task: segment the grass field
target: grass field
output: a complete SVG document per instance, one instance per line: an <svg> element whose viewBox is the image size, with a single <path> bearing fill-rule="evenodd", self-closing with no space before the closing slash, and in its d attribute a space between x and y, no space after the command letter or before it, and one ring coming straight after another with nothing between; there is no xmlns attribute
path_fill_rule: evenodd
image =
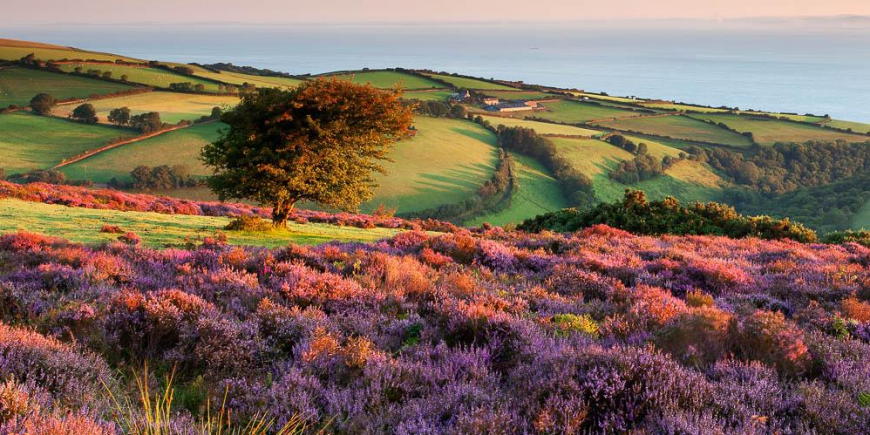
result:
<svg viewBox="0 0 870 435"><path fill-rule="evenodd" d="M595 104L570 101L565 100L551 103L542 103L549 110L545 111L535 111L533 116L543 119L571 124L580 124L595 120L636 116L641 113Z"/></svg>
<svg viewBox="0 0 870 435"><path fill-rule="evenodd" d="M377 88L386 89L392 88L397 84L401 84L404 89L409 90L414 90L438 88L443 88L443 85L419 76L393 71L359 71L359 72L337 75L333 76L344 79L351 79L355 83L365 84L367 83Z"/></svg>
<svg viewBox="0 0 870 435"><path fill-rule="evenodd" d="M150 92L142 94L97 100L89 102L96 108L100 122L108 122L107 118L110 111L115 108L124 107L129 107L133 115L146 112L156 112L160 113L162 121L168 123L176 123L182 120L195 120L203 116L210 115L214 107L233 107L240 101L237 97L229 96L206 95L164 92ZM77 104L59 106L52 112L59 116L66 116L74 110Z"/></svg>
<svg viewBox="0 0 870 435"><path fill-rule="evenodd" d="M83 64L61 64L61 69L68 72L72 72L77 66L81 66L85 72L92 69L104 72L111 72L114 79L119 79L126 74L128 82L143 84L143 85L164 88L169 88L170 84L190 82L194 85L201 84L205 86L206 91L216 92L218 89L218 84L210 81L194 77L186 76L162 69L143 67L134 67L121 65L101 64Z"/></svg>
<svg viewBox="0 0 870 435"><path fill-rule="evenodd" d="M138 61L137 59L106 53L100 53L81 50L56 45L5 39L0 38L0 59L5 60L17 60L30 54L33 53L37 59L46 60L74 59L91 60L103 60L114 61L118 59L122 59L128 61Z"/></svg>
<svg viewBox="0 0 870 435"><path fill-rule="evenodd" d="M446 101L452 94L452 92L448 90L436 89L438 90L416 91L408 91L404 92L403 97L405 99L411 99L423 101Z"/></svg>
<svg viewBox="0 0 870 435"><path fill-rule="evenodd" d="M648 108L657 109L705 113L727 113L729 109L714 108L684 104L661 102L647 102L640 104L643 106Z"/></svg>
<svg viewBox="0 0 870 435"><path fill-rule="evenodd" d="M836 120L835 119L822 125L825 126L841 129L851 129L855 132L860 133L870 133L870 124L856 122Z"/></svg>
<svg viewBox="0 0 870 435"><path fill-rule="evenodd" d="M792 142L801 143L811 140L826 141L845 140L851 142L865 142L869 137L844 133L820 127L783 121L771 120L735 115L691 115L698 119L711 120L715 122L721 122L740 132L752 132L756 142L763 145L771 145L777 142Z"/></svg>
<svg viewBox="0 0 870 435"><path fill-rule="evenodd" d="M640 103L645 100L622 97L611 96L599 94L580 92L572 92L573 95L577 97L586 97L592 99L620 103Z"/></svg>
<svg viewBox="0 0 870 435"><path fill-rule="evenodd" d="M25 68L12 67L0 69L0 107L5 107L10 105L27 106L32 97L40 93L48 93L57 99L84 98L94 94L100 95L129 90L131 86L75 76Z"/></svg>
<svg viewBox="0 0 870 435"><path fill-rule="evenodd" d="M602 132L573 126L526 120L513 118L509 118L494 116L481 115L483 119L489 121L493 126L504 125L507 127L521 127L534 129L538 134L545 135L560 135L583 136L587 136L591 137L603 134Z"/></svg>
<svg viewBox="0 0 870 435"><path fill-rule="evenodd" d="M224 83L240 86L245 83L249 83L262 88L273 88L277 87L286 88L290 88L298 86L303 80L285 77L275 77L259 76L232 72L224 71L217 73L201 68L197 68L190 65L184 65L188 67L194 68L196 76L207 78L220 81Z"/></svg>
<svg viewBox="0 0 870 435"><path fill-rule="evenodd" d="M375 189L375 198L361 208L365 211L373 210L380 204L397 208L401 212L419 211L441 205L459 202L471 196L493 173L498 158L495 135L476 124L466 121L419 117L414 120L418 133L416 137L397 143L391 155L394 162L385 164L387 175L376 177L380 186Z"/></svg>
<svg viewBox="0 0 870 435"><path fill-rule="evenodd" d="M590 177L593 182L593 188L599 200L610 202L622 197L626 188L643 190L652 198L658 199L668 196L674 196L683 201L708 201L716 198L724 182L718 175L705 165L695 162L686 161L678 163L664 175L653 179L629 185L622 184L609 178L609 172L621 161L634 158L633 154L599 140L554 138L554 142L560 155L569 160L576 169Z"/></svg>
<svg viewBox="0 0 870 435"><path fill-rule="evenodd" d="M127 231L132 231L141 237L144 244L157 248L184 243L186 238L194 240L213 236L229 223L230 219L225 217L173 215L145 212L125 212L70 207L8 199L1 199L0 204L0 233L27 231L58 237L81 243L98 243L116 240L118 235L99 232L103 224L116 225ZM291 222L286 230L276 230L264 232L226 232L229 244L271 247L280 247L292 242L298 244L317 244L335 241L350 241L369 242L392 236L397 230L380 228L364 229L311 223L302 225Z"/></svg>
<svg viewBox="0 0 870 435"><path fill-rule="evenodd" d="M101 147L112 139L123 136L135 136L135 131L100 125L87 125L56 118L36 116L28 112L17 112L0 116L0 157L0 166L10 174L23 172L33 169L43 169L51 167L70 157L80 154L85 151Z"/></svg>
<svg viewBox="0 0 870 435"><path fill-rule="evenodd" d="M666 136L676 139L702 141L740 147L750 146L751 142L748 138L720 127L708 124L702 121L684 116L666 116L662 117L651 117L624 119L613 121L597 123L598 126L618 130L628 130L653 135Z"/></svg>
<svg viewBox="0 0 870 435"><path fill-rule="evenodd" d="M851 218L850 223L850 228L857 230L866 229L870 229L870 201L868 201L858 210L855 213Z"/></svg>
<svg viewBox="0 0 870 435"><path fill-rule="evenodd" d="M559 97L555 95L536 91L484 91L483 94L487 96L498 98L502 100L539 100Z"/></svg>
<svg viewBox="0 0 870 435"><path fill-rule="evenodd" d="M479 226L485 222L499 226L511 223L518 223L524 220L547 212L559 210L569 206L556 179L539 163L535 159L517 154L512 154L515 164L515 170L518 180L518 189L513 196L510 206L506 209L498 212L481 216L464 223L468 226Z"/></svg>
<svg viewBox="0 0 870 435"><path fill-rule="evenodd" d="M99 183L106 183L114 177L122 181L130 180L129 173L136 167L142 165L151 166L183 164L189 167L191 175L202 176L212 174L202 164L198 158L201 149L204 145L217 139L219 129L226 128L226 124L216 123L208 123L174 131L152 138L122 146L100 153L61 169L71 180L89 180Z"/></svg>
<svg viewBox="0 0 870 435"><path fill-rule="evenodd" d="M517 90L515 88L508 86L477 79L441 74L427 74L425 75L439 79L445 82L449 83L458 88L476 90L488 90L492 91L503 90Z"/></svg>

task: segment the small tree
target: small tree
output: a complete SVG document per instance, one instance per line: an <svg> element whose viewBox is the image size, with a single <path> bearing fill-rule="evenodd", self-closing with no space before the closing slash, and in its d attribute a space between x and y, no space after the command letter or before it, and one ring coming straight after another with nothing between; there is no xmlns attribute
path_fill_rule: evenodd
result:
<svg viewBox="0 0 870 435"><path fill-rule="evenodd" d="M387 159L394 142L408 133L413 114L400 101L401 91L382 91L368 85L359 85L346 81L319 79L290 90L262 89L245 94L240 104L222 116L221 120L230 126L218 140L205 146L202 152L202 160L215 171L208 184L222 200L230 198L250 199L273 207L273 224L284 227L295 204L300 201L309 201L345 210L352 210L372 197L373 172L385 172L379 162Z"/></svg>
<svg viewBox="0 0 870 435"><path fill-rule="evenodd" d="M34 112L40 115L46 115L50 113L57 103L54 97L48 94L44 93L40 93L32 98L30 102L30 106Z"/></svg>
<svg viewBox="0 0 870 435"><path fill-rule="evenodd" d="M149 112L147 113L139 114L131 117L130 124L135 128L140 130L146 134L160 130L163 125L159 113L155 112Z"/></svg>
<svg viewBox="0 0 870 435"><path fill-rule="evenodd" d="M129 107L123 107L117 108L111 110L108 116L108 121L117 125L121 126L125 126L130 124L131 118L131 113Z"/></svg>
<svg viewBox="0 0 870 435"><path fill-rule="evenodd" d="M73 119L77 121L89 124L93 124L98 122L98 119L96 111L93 105L88 103L85 103L75 108L70 116Z"/></svg>

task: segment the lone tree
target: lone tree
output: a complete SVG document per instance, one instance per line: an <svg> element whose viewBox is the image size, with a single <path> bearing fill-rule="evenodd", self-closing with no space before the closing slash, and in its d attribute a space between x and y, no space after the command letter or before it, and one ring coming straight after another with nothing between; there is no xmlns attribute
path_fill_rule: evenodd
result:
<svg viewBox="0 0 870 435"><path fill-rule="evenodd" d="M221 120L230 126L217 141L204 147L201 159L215 171L207 183L220 199L249 199L273 207L272 217L274 226L284 227L295 204L300 201L310 201L344 210L354 210L364 201L372 199L373 172L385 172L380 162L386 160L394 142L407 134L412 121L412 112L400 102L401 91L380 91L368 85L359 85L346 81L319 79L290 90L261 89L245 94L237 108L223 114Z"/></svg>
<svg viewBox="0 0 870 435"><path fill-rule="evenodd" d="M130 124L131 120L131 110L127 107L123 107L117 108L111 110L108 116L108 121L117 125L121 126L125 126Z"/></svg>
<svg viewBox="0 0 870 435"><path fill-rule="evenodd" d="M83 123L92 124L98 122L97 114L95 108L92 104L86 103L81 105L80 105L74 109L70 116L73 119Z"/></svg>
<svg viewBox="0 0 870 435"><path fill-rule="evenodd" d="M30 102L30 106L34 112L40 115L46 115L50 113L52 109L56 106L56 102L55 98L48 94L44 93L40 93L33 97Z"/></svg>
<svg viewBox="0 0 870 435"><path fill-rule="evenodd" d="M163 126L159 112L147 112L130 117L130 125L134 128L139 129L142 133L147 134L161 130Z"/></svg>

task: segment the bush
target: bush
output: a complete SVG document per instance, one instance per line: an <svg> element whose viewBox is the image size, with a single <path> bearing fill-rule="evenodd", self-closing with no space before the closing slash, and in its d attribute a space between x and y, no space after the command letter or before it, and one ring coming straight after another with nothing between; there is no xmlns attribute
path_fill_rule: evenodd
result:
<svg viewBox="0 0 870 435"><path fill-rule="evenodd" d="M801 242L813 242L817 240L816 233L798 223L794 223L786 219L778 220L768 217L748 217L740 215L732 208L726 205L715 203L694 203L684 207L675 199L670 197L660 201L647 202L644 192L627 189L623 200L609 204L603 203L588 212L581 212L571 209L548 213L525 221L518 226L519 230L537 232L545 230L558 231L573 231L599 224L603 224L638 234L658 235L662 234L695 235L718 235L736 238L749 237L756 237L764 239L790 239Z"/></svg>
<svg viewBox="0 0 870 435"><path fill-rule="evenodd" d="M270 231L275 227L268 221L256 216L239 216L232 219L224 228L226 231L244 231L257 232Z"/></svg>

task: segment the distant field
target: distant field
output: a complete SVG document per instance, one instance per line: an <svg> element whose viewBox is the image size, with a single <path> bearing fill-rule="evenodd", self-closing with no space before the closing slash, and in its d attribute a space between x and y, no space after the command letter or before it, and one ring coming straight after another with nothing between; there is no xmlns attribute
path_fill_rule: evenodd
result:
<svg viewBox="0 0 870 435"><path fill-rule="evenodd" d="M122 136L132 136L137 134L131 130L99 125L87 125L56 118L37 116L29 113L17 112L0 116L0 154L3 158L0 162L0 168L6 169L8 173L17 173L35 169L43 169L51 167L59 163L64 159L78 155L85 151L101 147L112 139Z"/></svg>
<svg viewBox="0 0 870 435"><path fill-rule="evenodd" d="M285 77L275 77L259 76L232 72L224 71L217 73L197 67L195 75L198 76L215 80L234 85L240 86L245 83L249 83L262 88L270 88L279 87L290 88L298 86L303 80Z"/></svg>
<svg viewBox="0 0 870 435"><path fill-rule="evenodd" d="M840 139L852 142L866 142L870 137L850 134L814 126L789 122L756 118L734 115L691 115L696 118L721 122L740 132L752 132L757 143L765 145L771 145L777 142L793 142L802 143L809 140L832 141Z"/></svg>
<svg viewBox="0 0 870 435"><path fill-rule="evenodd" d="M595 120L636 116L641 113L590 103L583 103L571 101L559 101L550 103L542 103L549 110L545 111L536 111L527 115L558 122L573 124L580 124Z"/></svg>
<svg viewBox="0 0 870 435"><path fill-rule="evenodd" d="M113 177L123 181L130 181L129 173L136 167L142 165L151 166L183 164L188 166L192 175L203 176L212 174L202 164L198 158L201 148L218 138L218 129L225 128L226 124L212 123L194 126L171 132L152 138L111 149L61 169L71 180L89 180L99 183L108 183Z"/></svg>
<svg viewBox="0 0 870 435"><path fill-rule="evenodd" d="M595 136L603 134L599 131L566 125L556 124L512 118L493 116L481 115L483 119L489 121L493 126L504 125L507 127L521 127L534 129L538 134L547 135Z"/></svg>
<svg viewBox="0 0 870 435"><path fill-rule="evenodd" d="M397 84L401 84L404 89L411 90L442 88L443 85L419 76L393 71L361 71L349 74L335 75L334 77L346 79L351 79L355 83L365 84L368 83L377 88L386 89L392 88Z"/></svg>
<svg viewBox="0 0 870 435"><path fill-rule="evenodd" d="M439 90L423 91L408 91L404 92L403 97L405 99L413 99L423 101L445 101L452 95L452 91L437 89Z"/></svg>
<svg viewBox="0 0 870 435"><path fill-rule="evenodd" d="M652 179L629 185L622 184L610 179L607 174L600 174L593 177L593 187L599 200L606 202L612 202L623 198L626 188L643 190L649 199L658 200L670 196L674 197L683 202L693 202L697 201L704 202L721 200L722 189L716 187L704 186L685 181L668 174Z"/></svg>
<svg viewBox="0 0 870 435"><path fill-rule="evenodd" d="M516 154L512 154L515 164L515 169L518 179L519 188L512 198L510 206L506 209L496 213L481 216L464 223L468 226L478 226L486 222L495 225L505 225L511 223L518 223L524 220L547 212L559 210L569 206L556 179L538 162L534 159Z"/></svg>
<svg viewBox="0 0 870 435"><path fill-rule="evenodd" d="M693 112L710 113L725 113L729 111L728 109L713 108L707 107L676 103L654 102L646 102L641 104L643 106L648 108L670 110Z"/></svg>
<svg viewBox="0 0 870 435"><path fill-rule="evenodd" d="M68 72L72 72L77 66L81 66L85 72L92 69L104 72L111 72L114 79L119 79L125 74L129 82L142 84L148 86L167 88L173 83L182 83L189 82L195 85L200 84L204 85L206 90L216 92L218 89L218 85L210 81L179 74L162 69L143 67L135 67L119 65L103 64L61 64L61 69Z"/></svg>
<svg viewBox="0 0 870 435"><path fill-rule="evenodd" d="M36 58L43 60L77 59L88 60L108 60L113 61L118 59L122 59L128 61L137 61L137 59L112 54L92 52L54 45L5 39L0 38L0 59L5 60L16 60L33 53Z"/></svg>
<svg viewBox="0 0 870 435"><path fill-rule="evenodd" d="M334 241L345 241L371 242L397 234L398 230L380 228L364 229L311 223L302 225L290 222L287 230L276 230L264 232L227 232L222 229L230 222L230 218L163 214L146 212L124 212L70 207L8 199L1 199L0 204L0 233L27 231L58 237L81 243L99 243L117 240L118 235L99 232L103 224L116 225L127 231L132 231L141 237L145 245L157 248L184 243L187 238L194 239L213 236L218 232L227 233L229 244L274 247L284 246L289 243L304 244L319 244Z"/></svg>
<svg viewBox="0 0 870 435"><path fill-rule="evenodd" d="M458 88L476 90L516 90L516 88L504 85L488 82L488 81L456 76L439 74L425 74L425 75L436 78L451 84Z"/></svg>
<svg viewBox="0 0 870 435"><path fill-rule="evenodd" d="M591 177L598 174L606 174L620 161L633 159L634 154L600 140L592 139L576 139L552 138L553 142L556 144L558 153L564 157L579 171Z"/></svg>
<svg viewBox="0 0 870 435"><path fill-rule="evenodd" d="M572 92L572 94L578 97L585 97L598 100L614 102L623 103L639 103L645 100L639 99L634 99L626 97L622 97L608 96L599 94L579 92Z"/></svg>
<svg viewBox="0 0 870 435"><path fill-rule="evenodd" d="M107 122L108 113L114 108L129 107L133 114L148 112L159 112L163 122L176 123L184 119L193 121L205 115L210 115L214 107L233 107L240 101L237 97L229 96L204 95L166 92L149 92L149 93L98 100L89 102L96 108L100 122ZM74 110L77 104L59 106L52 112L60 116L66 116Z"/></svg>
<svg viewBox="0 0 870 435"><path fill-rule="evenodd" d="M677 139L702 141L740 147L750 146L751 142L748 138L720 127L708 124L702 121L684 116L665 116L663 117L650 117L626 119L597 123L601 127L619 130L629 130L647 134L665 136Z"/></svg>
<svg viewBox="0 0 870 435"><path fill-rule="evenodd" d="M856 122L833 120L822 125L825 126L842 129L851 129L855 132L860 133L870 133L870 124Z"/></svg>
<svg viewBox="0 0 870 435"><path fill-rule="evenodd" d="M482 92L487 96L498 98L502 100L538 100L552 98L556 98L556 95L535 91L486 91Z"/></svg>
<svg viewBox="0 0 870 435"><path fill-rule="evenodd" d="M680 153L680 149L672 146L665 141L661 141L656 139L648 139L648 138L626 135L625 137L633 141L638 144L645 143L647 146L649 154L656 157L661 158L665 156L677 157Z"/></svg>
<svg viewBox="0 0 870 435"><path fill-rule="evenodd" d="M419 133L416 137L397 143L391 156L394 162L385 164L387 175L376 177L380 186L375 189L375 198L361 208L365 211L373 210L380 204L395 207L401 212L418 211L446 204L459 202L471 196L493 174L497 159L497 152L495 135L472 122L465 121L419 117L414 120Z"/></svg>
<svg viewBox="0 0 870 435"><path fill-rule="evenodd" d="M0 107L5 107L10 105L27 106L32 97L40 93L48 93L57 99L84 98L94 94L106 94L128 90L131 86L75 76L25 68L13 67L0 69Z"/></svg>

